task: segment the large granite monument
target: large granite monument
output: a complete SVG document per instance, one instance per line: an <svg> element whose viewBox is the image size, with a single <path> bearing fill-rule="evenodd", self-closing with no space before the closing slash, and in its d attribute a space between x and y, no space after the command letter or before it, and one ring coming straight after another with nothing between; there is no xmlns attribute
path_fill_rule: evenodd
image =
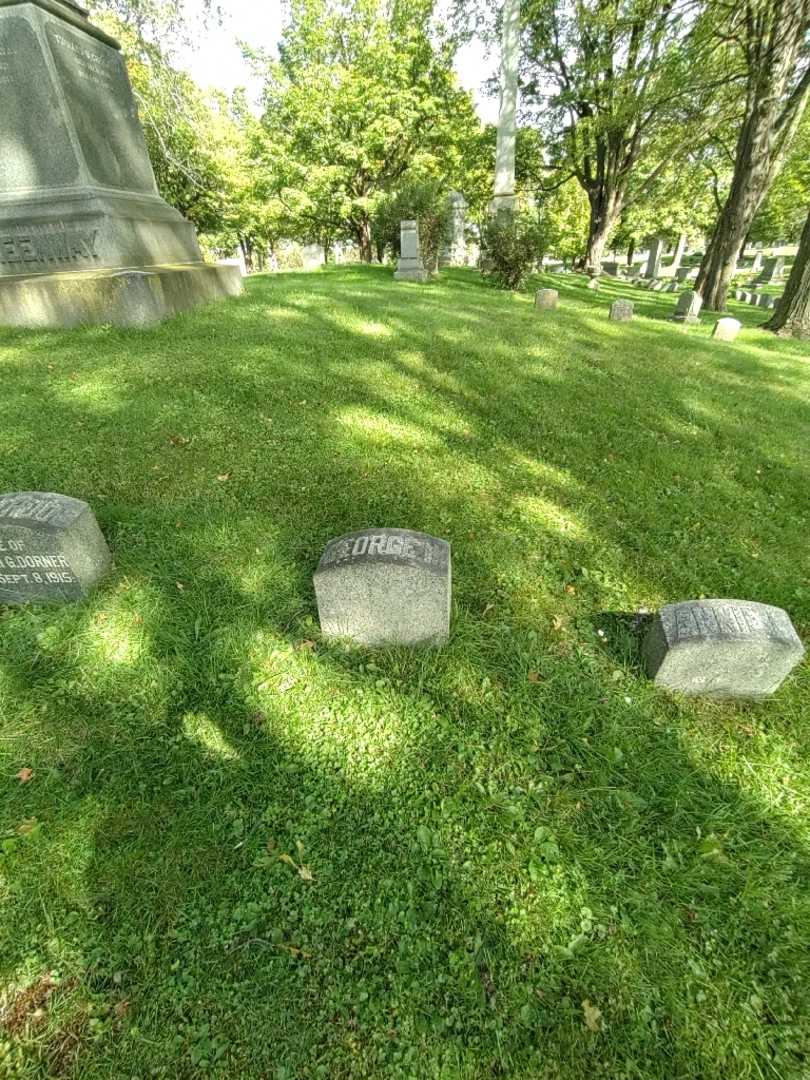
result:
<svg viewBox="0 0 810 1080"><path fill-rule="evenodd" d="M241 276L235 267L205 265L192 225L160 198L119 43L89 22L86 11L70 0L0 0L0 324L41 327L104 322L142 326L204 301L241 293Z"/></svg>

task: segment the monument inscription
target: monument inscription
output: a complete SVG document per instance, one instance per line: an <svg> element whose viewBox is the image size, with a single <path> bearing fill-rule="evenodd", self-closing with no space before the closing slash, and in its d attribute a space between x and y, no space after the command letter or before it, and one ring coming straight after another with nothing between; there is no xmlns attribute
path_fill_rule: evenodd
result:
<svg viewBox="0 0 810 1080"><path fill-rule="evenodd" d="M352 533L330 542L321 558L314 580L322 632L327 638L347 638L366 646L440 644L448 639L451 596L451 546L445 541L420 532L397 529L378 529Z"/></svg>
<svg viewBox="0 0 810 1080"><path fill-rule="evenodd" d="M123 59L118 51L93 38L74 31L66 23L47 26L48 40L88 169L99 184L121 190L154 194L156 189L152 171Z"/></svg>
<svg viewBox="0 0 810 1080"><path fill-rule="evenodd" d="M17 605L33 602L53 601L68 602L81 599L111 565L110 552L89 506L85 503L69 497L52 493L23 492L0 496L0 604Z"/></svg>
<svg viewBox="0 0 810 1080"><path fill-rule="evenodd" d="M750 601L714 599L680 603L665 606L653 621L644 643L643 652L648 673L659 685L690 695L724 698L756 699L772 695L804 654L804 648L787 613L779 608Z"/></svg>
<svg viewBox="0 0 810 1080"><path fill-rule="evenodd" d="M42 49L32 24L22 16L4 14L0 7L0 91L2 95L2 131L0 135L0 192L20 191L49 186L67 186L78 181L79 168L54 85L47 70ZM13 88L25 86L25 95L12 93Z"/></svg>

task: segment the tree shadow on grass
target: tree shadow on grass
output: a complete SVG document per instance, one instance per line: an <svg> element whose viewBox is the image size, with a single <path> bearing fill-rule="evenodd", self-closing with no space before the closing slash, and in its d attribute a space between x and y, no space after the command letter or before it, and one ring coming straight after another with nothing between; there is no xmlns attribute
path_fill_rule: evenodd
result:
<svg viewBox="0 0 810 1080"><path fill-rule="evenodd" d="M763 534L760 507L779 496L781 514L803 513L806 466L782 430L761 434L761 412L796 418L802 405L778 386L741 384L739 376L771 370L745 354L704 367L700 355L673 369L605 351L584 364L571 344L586 314L564 311L551 334L525 301L483 291L474 316L432 289L409 310L378 272L340 271L338 279L371 295L335 298L332 274L255 282L246 301L200 314L145 336L109 331L12 339L21 361L5 411L7 448L19 447L0 487L63 489L93 502L116 552L117 575L85 608L8 614L0 621L2 693L27 724L12 753L41 745L40 787L15 791L10 814L44 821L43 849L18 848L8 975L33 954L45 965L70 957L87 993L128 1007L83 1055L83 1076L128 1070L136 1053L161 1075L195 1075L204 1059L237 1076L287 1068L289 1075L693 1076L798 1069L807 1050L791 1023L796 988L805 980L807 839L767 778L769 768L807 768L796 730L806 671L770 707L737 709L666 701L644 683L631 663L604 651L592 615L623 602L688 596L728 582L799 611L783 562L760 558L793 534L776 522ZM446 652L373 654L299 645L316 638L310 576L325 541L348 528L377 524L415 526L453 539L457 587L454 638ZM758 425L744 435L720 409L733 384L738 416L759 409ZM601 1034L584 1027L583 1000L602 1010ZM466 333L474 319L482 333L462 350L444 335ZM758 755L747 786L733 761L753 755ZM43 940L40 900L58 934ZM739 544L760 542L756 560ZM752 488L753 463L767 475ZM639 497L652 482L661 499Z"/></svg>

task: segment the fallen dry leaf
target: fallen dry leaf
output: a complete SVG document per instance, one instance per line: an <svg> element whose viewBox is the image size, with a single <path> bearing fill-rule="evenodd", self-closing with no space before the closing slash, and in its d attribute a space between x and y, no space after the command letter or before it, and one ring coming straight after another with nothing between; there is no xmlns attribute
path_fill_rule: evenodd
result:
<svg viewBox="0 0 810 1080"><path fill-rule="evenodd" d="M24 767L15 775L21 784L24 784L28 782L32 779L34 774L32 768Z"/></svg>
<svg viewBox="0 0 810 1080"><path fill-rule="evenodd" d="M296 649L300 651L314 651L316 647L316 643L311 640L304 640L297 644Z"/></svg>
<svg viewBox="0 0 810 1080"><path fill-rule="evenodd" d="M176 581L176 586L177 590L181 592L185 590L185 585L182 583L178 581L177 583Z"/></svg>
<svg viewBox="0 0 810 1080"><path fill-rule="evenodd" d="M17 833L22 836L30 835L37 827L38 821L35 817L33 818L23 820L17 828Z"/></svg>
<svg viewBox="0 0 810 1080"><path fill-rule="evenodd" d="M117 1019L122 1019L130 1009L130 1002L127 1000L123 1000L114 1005L114 1014Z"/></svg>
<svg viewBox="0 0 810 1080"><path fill-rule="evenodd" d="M296 679L290 675L285 675L279 682L277 689L279 693L286 693L296 685Z"/></svg>
<svg viewBox="0 0 810 1080"><path fill-rule="evenodd" d="M229 481L231 477L231 473L225 473L217 476L217 480L220 482L225 482Z"/></svg>
<svg viewBox="0 0 810 1080"><path fill-rule="evenodd" d="M541 678L538 672L534 671L529 671L527 677L529 682L534 684L538 684L541 682Z"/></svg>
<svg viewBox="0 0 810 1080"><path fill-rule="evenodd" d="M300 865L298 869L299 876L305 881L310 882L314 881L314 879L310 869L304 865Z"/></svg>
<svg viewBox="0 0 810 1080"><path fill-rule="evenodd" d="M565 592L570 595L576 595L576 588L570 584L565 585Z"/></svg>
<svg viewBox="0 0 810 1080"><path fill-rule="evenodd" d="M553 629L558 632L562 630L564 626L564 620L559 617L555 617L552 623Z"/></svg>
<svg viewBox="0 0 810 1080"><path fill-rule="evenodd" d="M602 1029L601 1025L602 1017L601 1011L597 1008L587 999L582 1002L585 1026L592 1032L600 1032Z"/></svg>

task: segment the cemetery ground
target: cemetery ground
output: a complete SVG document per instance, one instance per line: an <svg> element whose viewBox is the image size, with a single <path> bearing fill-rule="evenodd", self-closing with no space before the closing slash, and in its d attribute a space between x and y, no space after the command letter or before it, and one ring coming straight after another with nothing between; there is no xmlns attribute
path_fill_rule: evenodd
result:
<svg viewBox="0 0 810 1080"><path fill-rule="evenodd" d="M744 329L734 345L711 341L712 314L688 329L666 322L676 299L607 280L595 294L575 275L539 277L531 286L560 288L560 308L538 314L532 296L490 291L472 271L449 271L431 286L394 284L387 269L343 268L249 280L245 296L145 331L0 332L0 490L56 490L90 502L112 548L116 571L80 606L3 609L0 622L0 1077L301 1077L802 1078L810 1067L810 892L810 670L806 662L767 704L723 704L665 696L641 674L635 613L681 599L730 595L786 607L806 642L810 633L810 487L807 346L755 330L767 313L732 302ZM328 539L378 524L420 529L453 542L455 605L447 649L367 652L320 641L311 578ZM620 295L636 302L632 323L608 323L609 304Z"/></svg>

